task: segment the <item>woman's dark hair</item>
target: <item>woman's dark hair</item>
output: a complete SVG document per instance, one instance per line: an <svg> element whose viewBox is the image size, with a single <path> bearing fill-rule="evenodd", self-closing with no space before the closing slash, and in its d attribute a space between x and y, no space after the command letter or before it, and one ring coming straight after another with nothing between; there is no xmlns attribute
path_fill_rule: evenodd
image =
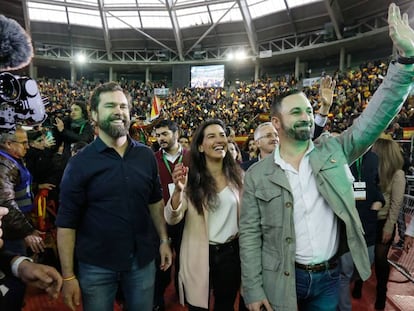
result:
<svg viewBox="0 0 414 311"><path fill-rule="evenodd" d="M253 134L249 134L247 138L243 144L243 151L249 152L249 142L252 141L256 141L254 140L254 136Z"/></svg>
<svg viewBox="0 0 414 311"><path fill-rule="evenodd" d="M88 114L86 103L78 100L77 101L73 101L71 104L71 106L74 105L76 105L81 108L82 113L83 117L83 119L88 120L89 117Z"/></svg>
<svg viewBox="0 0 414 311"><path fill-rule="evenodd" d="M218 125L222 127L225 132L225 124L220 120L216 119L212 119L204 122L198 127L193 136L190 149L190 162L186 192L188 197L199 214L203 214L203 208L213 208L212 206L215 202L217 198L217 186L215 180L208 170L206 164L205 152L204 154L199 151L199 146L203 143L205 129L211 125ZM242 189L242 178L241 169L228 151L223 160L223 172L228 182L238 189Z"/></svg>

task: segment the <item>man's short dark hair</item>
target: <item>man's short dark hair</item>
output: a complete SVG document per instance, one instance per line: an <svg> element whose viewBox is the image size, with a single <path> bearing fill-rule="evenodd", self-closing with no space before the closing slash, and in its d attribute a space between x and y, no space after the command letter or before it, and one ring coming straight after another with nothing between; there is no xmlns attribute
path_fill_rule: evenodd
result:
<svg viewBox="0 0 414 311"><path fill-rule="evenodd" d="M162 127L166 127L174 133L178 131L178 126L176 122L167 119L163 119L165 120L162 120L157 124L153 127L156 129L158 129Z"/></svg>
<svg viewBox="0 0 414 311"><path fill-rule="evenodd" d="M128 104L130 107L131 105L131 97L129 93L125 92L119 84L115 82L107 82L96 87L93 91L90 97L90 103L92 112L93 111L97 111L98 109L99 102L99 98L102 93L120 91L124 93L127 98Z"/></svg>
<svg viewBox="0 0 414 311"><path fill-rule="evenodd" d="M271 101L271 108L270 113L271 111L271 116L278 115L280 112L281 104L284 98L285 98L288 96L301 93L301 91L297 89L289 88L286 89L274 95Z"/></svg>

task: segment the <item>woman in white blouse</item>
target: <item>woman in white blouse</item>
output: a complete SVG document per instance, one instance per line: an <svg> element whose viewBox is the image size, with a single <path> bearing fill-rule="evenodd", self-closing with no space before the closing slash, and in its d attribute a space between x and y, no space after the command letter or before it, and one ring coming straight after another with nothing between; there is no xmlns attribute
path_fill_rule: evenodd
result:
<svg viewBox="0 0 414 311"><path fill-rule="evenodd" d="M242 173L240 168L228 151L228 142L225 132L225 127L221 120L214 119L205 122L199 126L193 137L190 150L190 168L180 165L176 165L172 175L175 188L173 194L165 208L165 219L170 224L175 224L185 217L185 222L180 253L179 290L181 303L187 302L190 310L208 310L210 289L214 290L214 311L227 311L232 310L240 286L241 278L238 240L239 228L239 193L242 187Z"/></svg>

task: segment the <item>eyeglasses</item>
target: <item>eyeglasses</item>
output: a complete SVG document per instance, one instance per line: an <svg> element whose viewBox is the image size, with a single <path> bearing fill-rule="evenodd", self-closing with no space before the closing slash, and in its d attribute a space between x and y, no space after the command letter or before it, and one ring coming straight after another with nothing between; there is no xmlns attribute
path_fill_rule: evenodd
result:
<svg viewBox="0 0 414 311"><path fill-rule="evenodd" d="M12 142L16 143L26 146L30 145L29 144L29 142L27 141L21 141L23 142L12 140Z"/></svg>
<svg viewBox="0 0 414 311"><path fill-rule="evenodd" d="M274 139L278 138L278 135L275 133L266 133L268 134L259 137L258 140L262 139L263 138L270 139Z"/></svg>

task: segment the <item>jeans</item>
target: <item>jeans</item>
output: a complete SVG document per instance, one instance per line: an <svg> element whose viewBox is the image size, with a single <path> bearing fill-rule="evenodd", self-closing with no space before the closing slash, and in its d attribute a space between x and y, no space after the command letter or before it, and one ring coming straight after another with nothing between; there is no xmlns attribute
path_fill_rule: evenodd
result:
<svg viewBox="0 0 414 311"><path fill-rule="evenodd" d="M298 311L335 311L337 307L339 299L339 266L335 267L335 268L319 272L311 272L297 268L295 269L296 275L296 289L298 304Z"/></svg>
<svg viewBox="0 0 414 311"><path fill-rule="evenodd" d="M350 251L341 256L339 260L340 266L340 286L339 301L338 310L343 311L352 311L352 304L350 296L350 284L354 276L354 272L355 272L353 260ZM370 262L372 266L374 259L374 245L368 247L368 253Z"/></svg>
<svg viewBox="0 0 414 311"><path fill-rule="evenodd" d="M152 310L153 297L154 293L155 267L154 261L143 267L139 267L135 259L130 271L119 272L80 262L79 263L79 275L78 279L80 284L82 295L83 311L113 311L116 292L119 284L121 286L126 306L129 311L148 311Z"/></svg>

